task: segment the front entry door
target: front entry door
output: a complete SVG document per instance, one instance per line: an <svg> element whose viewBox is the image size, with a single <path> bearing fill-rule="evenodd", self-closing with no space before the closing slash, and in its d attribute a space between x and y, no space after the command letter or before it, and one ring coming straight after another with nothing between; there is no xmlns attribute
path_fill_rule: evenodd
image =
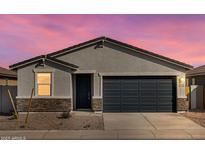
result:
<svg viewBox="0 0 205 154"><path fill-rule="evenodd" d="M77 75L76 76L76 108L79 109L86 109L91 108L91 74L79 74Z"/></svg>

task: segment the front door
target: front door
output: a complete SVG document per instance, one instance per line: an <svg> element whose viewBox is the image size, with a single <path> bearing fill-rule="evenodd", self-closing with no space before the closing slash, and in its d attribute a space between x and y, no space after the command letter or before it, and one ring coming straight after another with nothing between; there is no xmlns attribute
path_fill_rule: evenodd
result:
<svg viewBox="0 0 205 154"><path fill-rule="evenodd" d="M91 108L91 74L77 74L76 77L76 108L79 109L86 109Z"/></svg>

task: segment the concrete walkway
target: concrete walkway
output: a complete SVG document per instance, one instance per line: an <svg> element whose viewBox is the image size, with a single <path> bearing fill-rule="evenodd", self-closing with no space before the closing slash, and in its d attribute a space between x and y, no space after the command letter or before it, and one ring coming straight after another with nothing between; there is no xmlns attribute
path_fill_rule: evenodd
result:
<svg viewBox="0 0 205 154"><path fill-rule="evenodd" d="M177 113L103 113L104 122L104 126L105 130L33 130L11 131L0 131L0 139L205 139L205 129L199 125Z"/></svg>
<svg viewBox="0 0 205 154"><path fill-rule="evenodd" d="M59 130L37 130L15 131L0 131L0 139L31 139L35 140L36 139L40 140L44 139L48 140L52 139L53 140L71 140L84 139L88 140L93 139L102 140L106 139L107 140L111 140L122 139L120 140L129 139L151 139L149 140L158 139L205 139L205 129L199 129L195 130L191 129L179 130L171 130L165 129L167 130Z"/></svg>

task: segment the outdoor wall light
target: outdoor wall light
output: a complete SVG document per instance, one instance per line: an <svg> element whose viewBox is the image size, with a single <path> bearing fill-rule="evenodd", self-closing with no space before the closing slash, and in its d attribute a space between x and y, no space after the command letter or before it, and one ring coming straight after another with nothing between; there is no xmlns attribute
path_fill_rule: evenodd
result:
<svg viewBox="0 0 205 154"><path fill-rule="evenodd" d="M179 83L182 84L186 83L185 82L185 78L184 77L180 77L179 79Z"/></svg>

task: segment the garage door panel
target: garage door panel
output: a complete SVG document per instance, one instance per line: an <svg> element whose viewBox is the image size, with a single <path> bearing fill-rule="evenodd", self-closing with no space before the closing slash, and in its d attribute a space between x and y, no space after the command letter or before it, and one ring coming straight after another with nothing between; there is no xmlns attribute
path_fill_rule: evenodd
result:
<svg viewBox="0 0 205 154"><path fill-rule="evenodd" d="M104 94L107 98L107 96L117 95L117 93L119 97L121 93L121 91L119 90L106 90L105 92L104 90Z"/></svg>
<svg viewBox="0 0 205 154"><path fill-rule="evenodd" d="M155 90L156 89L156 85L152 85L152 83L148 83L150 84L142 84L140 85L140 89L147 90ZM154 84L155 84L155 83L154 82Z"/></svg>
<svg viewBox="0 0 205 154"><path fill-rule="evenodd" d="M157 102L150 101L146 101L142 102L141 100L140 105L140 106L144 106L142 105L149 106L156 106L157 104Z"/></svg>
<svg viewBox="0 0 205 154"><path fill-rule="evenodd" d="M115 90L120 89L120 84L116 83L117 84L110 84L104 85L105 88L111 90Z"/></svg>
<svg viewBox="0 0 205 154"><path fill-rule="evenodd" d="M161 89L165 89L170 90L168 89L172 88L172 84L158 84L158 87Z"/></svg>
<svg viewBox="0 0 205 154"><path fill-rule="evenodd" d="M139 101L139 97L132 96L134 97L130 96L123 96L125 97L121 97L122 102L125 101L130 101L128 100L133 101Z"/></svg>
<svg viewBox="0 0 205 154"><path fill-rule="evenodd" d="M131 81L127 80L129 81L124 80L121 82L122 86L121 84L122 88L123 89L127 89L138 90L139 88L139 81Z"/></svg>
<svg viewBox="0 0 205 154"><path fill-rule="evenodd" d="M159 96L172 96L173 92L170 90L159 90L158 93Z"/></svg>
<svg viewBox="0 0 205 154"><path fill-rule="evenodd" d="M107 105L111 104L112 106L112 104L115 105L120 105L120 101L121 101L119 97L117 98L109 97L111 98L104 98L103 101L106 102Z"/></svg>
<svg viewBox="0 0 205 154"><path fill-rule="evenodd" d="M162 83L159 79L158 85L159 89L164 90L168 90L172 89L172 85L173 86L171 81L166 83L164 82Z"/></svg>
<svg viewBox="0 0 205 154"><path fill-rule="evenodd" d="M111 90L107 91L104 91L104 95L107 97L120 97L121 93L121 91L119 90L113 91L115 90Z"/></svg>
<svg viewBox="0 0 205 154"><path fill-rule="evenodd" d="M104 99L103 101L104 111L123 112L170 112L174 110L173 106L175 102L173 102L174 100L173 82L174 82L173 78L167 78L159 77L155 79L148 77L142 78L144 77L111 77L111 80L109 77L105 77L103 81L103 91Z"/></svg>
<svg viewBox="0 0 205 154"><path fill-rule="evenodd" d="M157 85L156 82L158 81L150 79L149 80L147 79L143 79L145 80L140 80L140 85L141 89L156 89Z"/></svg>
<svg viewBox="0 0 205 154"><path fill-rule="evenodd" d="M161 103L162 105L165 104L170 104L168 105L172 104L172 98L168 98L166 99L161 99L157 101L159 102L156 102L160 105Z"/></svg>
<svg viewBox="0 0 205 154"><path fill-rule="evenodd" d="M121 111L121 107L119 106L110 105L106 105L105 107L104 105L104 111L109 112L120 112Z"/></svg>
<svg viewBox="0 0 205 154"><path fill-rule="evenodd" d="M155 96L157 92L155 87L155 89L147 89L141 88L140 91L141 96L145 95L148 96L150 94L155 94Z"/></svg>
<svg viewBox="0 0 205 154"><path fill-rule="evenodd" d="M126 106L133 105L137 105L137 107L140 103L139 100L133 99L123 99L121 102L122 105L128 105Z"/></svg>
<svg viewBox="0 0 205 154"><path fill-rule="evenodd" d="M121 97L138 97L139 95L138 91L121 91Z"/></svg>
<svg viewBox="0 0 205 154"><path fill-rule="evenodd" d="M139 86L135 85L134 86L134 82L133 85L123 85L122 83L122 90L126 90L124 89L129 90L138 90L139 88Z"/></svg>
<svg viewBox="0 0 205 154"><path fill-rule="evenodd" d="M141 91L140 97L142 98L146 98L144 99L148 98L152 97L150 98L156 98L157 97L157 93L150 91Z"/></svg>

